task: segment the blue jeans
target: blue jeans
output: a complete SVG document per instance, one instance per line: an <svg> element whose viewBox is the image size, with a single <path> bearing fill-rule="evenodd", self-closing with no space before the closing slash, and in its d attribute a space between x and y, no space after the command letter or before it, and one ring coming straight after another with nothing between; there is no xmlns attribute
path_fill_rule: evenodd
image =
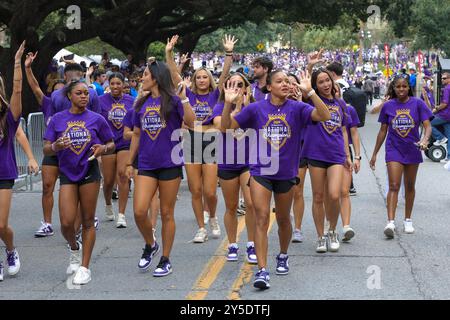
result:
<svg viewBox="0 0 450 320"><path fill-rule="evenodd" d="M448 139L447 144L447 159L450 159L450 122L438 117L439 116L435 116L435 118L431 121L432 129L432 134L435 139L440 140L444 138L443 132L439 130L442 129L442 127L446 138Z"/></svg>

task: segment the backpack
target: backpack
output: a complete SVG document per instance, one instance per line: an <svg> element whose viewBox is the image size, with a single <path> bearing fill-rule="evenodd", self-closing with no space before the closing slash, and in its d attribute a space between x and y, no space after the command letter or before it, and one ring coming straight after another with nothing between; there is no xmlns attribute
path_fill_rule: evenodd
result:
<svg viewBox="0 0 450 320"><path fill-rule="evenodd" d="M344 101L348 104L353 106L356 110L360 121L359 127L363 127L365 123L366 109L367 101L367 97L366 93L362 90L356 87L352 86L353 87L346 88L340 84L339 84L343 91L343 95L342 97Z"/></svg>

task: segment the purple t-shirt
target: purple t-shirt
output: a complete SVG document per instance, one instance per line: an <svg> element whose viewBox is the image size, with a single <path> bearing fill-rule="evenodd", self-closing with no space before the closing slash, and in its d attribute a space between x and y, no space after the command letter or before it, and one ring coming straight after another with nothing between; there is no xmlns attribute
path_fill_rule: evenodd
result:
<svg viewBox="0 0 450 320"><path fill-rule="evenodd" d="M352 138L351 135L351 128L356 127L360 124L360 121L356 110L353 106L349 105L347 105L347 111L350 118L352 120L347 123L348 145L353 144Z"/></svg>
<svg viewBox="0 0 450 320"><path fill-rule="evenodd" d="M71 108L71 103L67 96L64 95L65 88L62 88L52 92L51 97L52 102L51 107L50 115L52 116L57 113ZM95 90L89 87L89 102L87 107L88 109L97 113L101 113L101 110L97 94Z"/></svg>
<svg viewBox="0 0 450 320"><path fill-rule="evenodd" d="M436 113L437 116L442 119L448 121L450 121L450 84L448 84L444 89L441 101L441 103L445 104L448 106L446 108Z"/></svg>
<svg viewBox="0 0 450 320"><path fill-rule="evenodd" d="M155 98L149 97L144 103L139 112L134 115L134 127L141 129L139 144L138 156L139 170L152 170L182 166L183 165L181 147L179 140L181 134L176 136L179 138L172 141L172 133L176 130L181 128L184 114L183 106L180 100L177 96L172 96L172 103L173 106L169 118L163 121L160 114L161 102L161 97ZM174 153L173 160L171 154Z"/></svg>
<svg viewBox="0 0 450 320"><path fill-rule="evenodd" d="M258 85L258 83L256 80L255 82L251 84L252 95L255 99L257 101L265 100L270 99L270 94L266 94L262 92Z"/></svg>
<svg viewBox="0 0 450 320"><path fill-rule="evenodd" d="M134 126L134 113L135 115L134 109L129 109L131 110L128 110L123 120L123 126L128 128L132 130L133 130Z"/></svg>
<svg viewBox="0 0 450 320"><path fill-rule="evenodd" d="M6 115L7 131L5 138L5 133L0 130L0 159L1 163L0 168L0 180L12 180L17 178L18 174L15 154L14 143L16 132L20 122L20 119L16 121L13 116L12 111L8 108Z"/></svg>
<svg viewBox="0 0 450 320"><path fill-rule="evenodd" d="M332 100L321 97L322 100L326 105L331 114L331 119L329 120L311 124L307 127L304 136L304 141L301 158L306 158L312 160L316 160L336 164L344 164L346 159L346 153L343 135L342 131L342 127L347 125L351 120L350 114L344 114L343 109L346 105L343 100L332 99Z"/></svg>
<svg viewBox="0 0 450 320"><path fill-rule="evenodd" d="M196 117L195 124L198 125L202 125L204 121L205 121L211 116L213 109L217 102L219 98L220 92L218 88L211 92L205 95L201 95L193 93L188 87L186 90L186 95L188 98L193 109L194 113Z"/></svg>
<svg viewBox="0 0 450 320"><path fill-rule="evenodd" d="M114 139L116 150L121 150L130 146L130 141L124 140L123 137L123 121L128 111L132 110L133 106L134 100L130 95L124 94L121 99L117 99L113 98L111 94L107 93L99 97L99 101L101 109L101 114L107 121L114 135Z"/></svg>
<svg viewBox="0 0 450 320"><path fill-rule="evenodd" d="M56 141L59 137L66 136L70 138L71 144L69 148L62 150L57 153L60 171L73 182L77 182L84 178L88 171L89 167L89 163L88 159L92 154L91 147L95 144L105 144L113 139L113 135L105 119L100 114L87 110L80 114L72 114L69 110L65 110L54 115L51 119L44 136L45 140L52 142Z"/></svg>
<svg viewBox="0 0 450 320"><path fill-rule="evenodd" d="M293 156L300 154L300 136L302 128L308 123L312 123L311 114L314 108L304 103L291 100L287 100L283 105L279 106L272 105L270 100L262 100L251 104L244 108L234 117L242 129L255 129L247 131L247 135L254 135L250 138L250 152L249 156L250 172L252 176L260 176L276 180L288 180L296 177L300 160L298 156Z"/></svg>
<svg viewBox="0 0 450 320"><path fill-rule="evenodd" d="M41 110L44 116L45 123L48 125L49 122L51 117L51 103L52 101L50 97L44 95L43 98L41 108Z"/></svg>
<svg viewBox="0 0 450 320"><path fill-rule="evenodd" d="M388 125L388 132L385 147L385 158L386 162L398 162L404 164L415 164L423 162L421 151L414 143L419 142L420 139L419 128L420 123L433 117L432 113L423 101L414 97L410 97L406 103L402 103L395 99L387 101L383 106L380 112L378 122Z"/></svg>
<svg viewBox="0 0 450 320"><path fill-rule="evenodd" d="M222 133L218 138L216 153L218 164L218 168L222 170L241 170L244 168L248 167L249 159L249 139L246 138L246 131L240 128L233 130L229 129L226 133ZM224 102L219 102L214 108L211 117L204 124L213 124L213 122L216 117L221 117L224 107Z"/></svg>

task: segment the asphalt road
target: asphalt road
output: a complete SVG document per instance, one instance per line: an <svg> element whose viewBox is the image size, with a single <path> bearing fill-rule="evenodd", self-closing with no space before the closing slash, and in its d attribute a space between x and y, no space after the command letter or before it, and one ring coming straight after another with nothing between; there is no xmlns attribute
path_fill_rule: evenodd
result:
<svg viewBox="0 0 450 320"><path fill-rule="evenodd" d="M386 240L382 232L387 221L384 196L386 180L383 149L380 153L376 170L369 170L368 159L371 155L378 130L377 116L367 115L366 126L360 129L363 147L362 171L353 177L358 194L352 200L352 226L356 232L355 238L348 244L342 244L338 253L316 254L316 234L311 214L311 191L308 174L305 189L306 207L303 229L306 241L290 245L290 274L286 276L275 276L275 257L279 250L276 221L271 227L269 235L269 270L271 274L271 290L260 291L253 288L252 281L256 267L248 265L241 255L238 262L225 262L225 249L227 245L223 223L224 203L219 189L218 213L222 232L222 239L211 239L202 245L190 242L197 229L191 206L191 199L185 180L180 188L176 211L177 232L171 258L174 270L170 276L155 279L151 273L140 273L136 267L142 251L143 241L133 221L131 200L126 212L129 227L125 229L116 229L113 223L105 221L103 210L104 200L100 199L97 209L100 225L91 263L92 281L83 287L73 286L65 273L69 258L69 253L59 228L56 191L53 216L56 232L53 237L36 239L34 233L41 219L41 195L37 192L18 192L14 194L10 218L22 264L21 272L14 278L5 275L5 280L0 283L0 300L31 299L76 299L82 300L105 299L140 299L159 300L188 299L224 300L232 299L255 300L316 299L449 299L450 295L449 253L450 234L448 228L450 173L444 170L442 164L430 162L426 157L419 170L413 219L416 232L410 236L401 231L404 203L400 201L397 213L397 230L394 240ZM245 248L246 233L245 227L239 237L240 248ZM3 246L0 257L5 260Z"/></svg>

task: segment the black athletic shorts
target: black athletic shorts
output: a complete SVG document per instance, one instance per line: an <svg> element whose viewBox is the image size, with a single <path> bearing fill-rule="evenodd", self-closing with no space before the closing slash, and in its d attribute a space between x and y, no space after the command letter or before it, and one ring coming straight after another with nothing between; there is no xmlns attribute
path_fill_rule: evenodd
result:
<svg viewBox="0 0 450 320"><path fill-rule="evenodd" d="M42 165L53 166L59 167L59 163L58 158L55 154L55 156L44 156L43 160L42 161Z"/></svg>
<svg viewBox="0 0 450 320"><path fill-rule="evenodd" d="M286 180L280 180L270 179L259 176L252 176L256 182L257 182L264 187L270 191L278 194L279 193L286 193L290 191L292 187L299 184L300 182L300 178L296 177L292 179ZM250 186L250 179L247 185Z"/></svg>
<svg viewBox="0 0 450 320"><path fill-rule="evenodd" d="M220 179L227 180L231 180L240 177L240 175L244 173L249 171L249 167L246 167L239 170L229 170L219 169L218 172L218 176Z"/></svg>
<svg viewBox="0 0 450 320"><path fill-rule="evenodd" d="M68 177L61 173L60 174L59 179L60 177L60 185L75 184L79 186L99 181L101 180L101 175L98 162L97 159L95 159L91 161L90 162L89 168L84 178L79 181L73 182L75 181L71 181Z"/></svg>
<svg viewBox="0 0 450 320"><path fill-rule="evenodd" d="M181 165L180 167L164 168L152 170L138 170L138 175L150 177L163 181L167 181L179 178L183 178L183 174Z"/></svg>
<svg viewBox="0 0 450 320"><path fill-rule="evenodd" d="M125 146L118 149L115 149L114 154L116 154L122 151L128 151L130 150L130 146Z"/></svg>
<svg viewBox="0 0 450 320"><path fill-rule="evenodd" d="M184 134L183 145L183 152L185 163L190 164L190 163L205 164L212 164L217 163L216 153L217 137L218 132L210 132L206 133L202 132L197 132L192 130L188 130L188 134ZM205 154L205 149L211 145L208 149L213 149Z"/></svg>
<svg viewBox="0 0 450 320"><path fill-rule="evenodd" d="M303 168L308 167L308 160L306 158L302 158L300 159L299 168Z"/></svg>
<svg viewBox="0 0 450 320"><path fill-rule="evenodd" d="M10 179L6 180L0 180L0 189L7 189L9 190L13 188L15 181L14 179Z"/></svg>
<svg viewBox="0 0 450 320"><path fill-rule="evenodd" d="M308 162L308 166L317 167L327 169L332 166L335 165L343 165L340 163L332 163L318 160L308 159L307 162Z"/></svg>

